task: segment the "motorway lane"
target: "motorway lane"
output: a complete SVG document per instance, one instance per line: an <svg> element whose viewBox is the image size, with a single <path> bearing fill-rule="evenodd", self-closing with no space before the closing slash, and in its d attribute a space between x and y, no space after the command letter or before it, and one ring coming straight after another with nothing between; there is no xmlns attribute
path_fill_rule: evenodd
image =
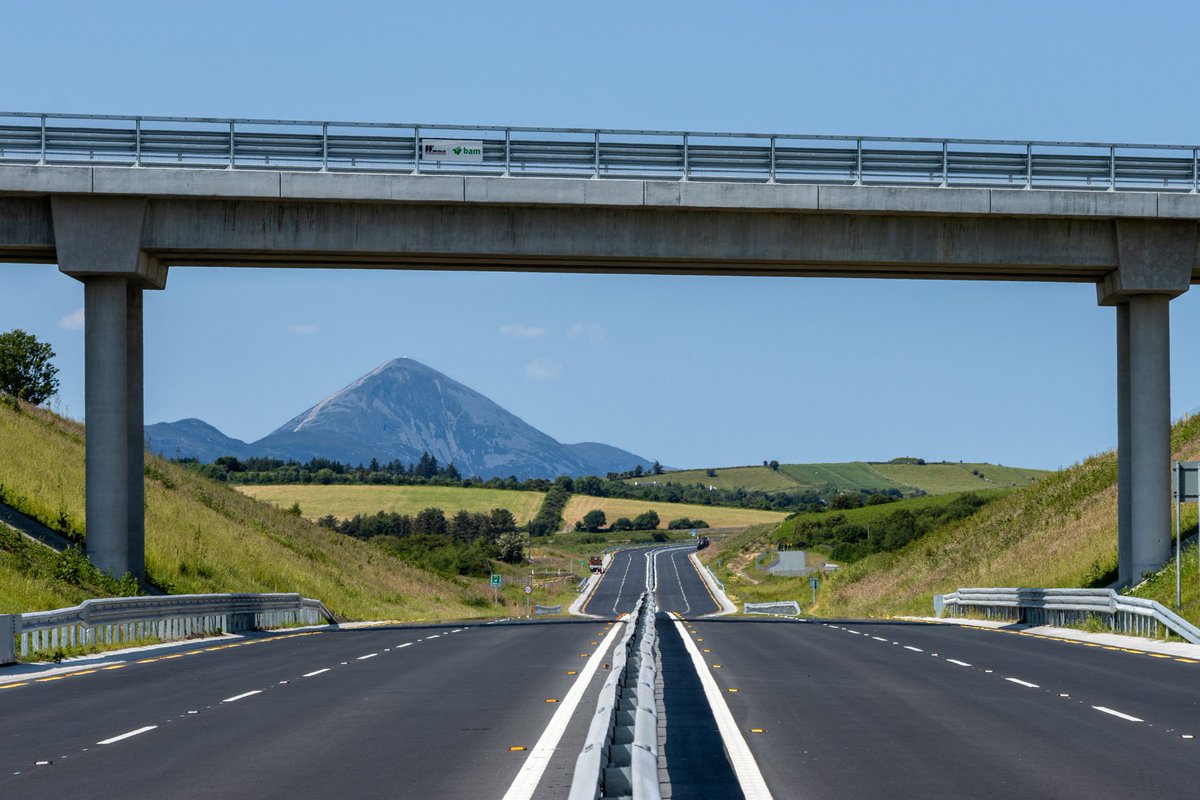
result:
<svg viewBox="0 0 1200 800"><path fill-rule="evenodd" d="M1200 718L1193 689L1200 665L953 626L705 620L688 624L775 797L916 799L933 797L1008 798L1023 796L1044 798L1192 796L1200 773L1200 738Z"/></svg>
<svg viewBox="0 0 1200 800"><path fill-rule="evenodd" d="M659 550L654 556L656 594L659 610L669 612L676 612L688 618L719 612L721 608L704 583L689 555L695 552L693 545L682 548Z"/></svg>
<svg viewBox="0 0 1200 800"><path fill-rule="evenodd" d="M523 764L528 751L509 751L514 746L533 747L557 706L545 700L563 697L607 626L595 621L432 628L384 628L269 639L251 646L210 651L54 681L0 690L0 797L326 798L338 794L357 797L501 797ZM150 726L157 728L107 745L98 742Z"/></svg>
<svg viewBox="0 0 1200 800"><path fill-rule="evenodd" d="M649 551L645 549L628 549L615 552L609 566L582 607L582 612L606 618L614 618L622 614L631 612L638 598L646 589L647 563L646 555Z"/></svg>

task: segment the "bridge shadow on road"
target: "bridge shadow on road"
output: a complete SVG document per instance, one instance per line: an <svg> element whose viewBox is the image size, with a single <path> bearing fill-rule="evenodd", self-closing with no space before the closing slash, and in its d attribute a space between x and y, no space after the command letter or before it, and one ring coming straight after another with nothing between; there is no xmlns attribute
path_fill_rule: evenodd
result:
<svg viewBox="0 0 1200 800"><path fill-rule="evenodd" d="M659 750L664 754L673 800L742 800L744 795L726 754L720 733L690 656L670 616L660 612L655 616L662 665L663 687L663 709L666 720L666 740Z"/></svg>

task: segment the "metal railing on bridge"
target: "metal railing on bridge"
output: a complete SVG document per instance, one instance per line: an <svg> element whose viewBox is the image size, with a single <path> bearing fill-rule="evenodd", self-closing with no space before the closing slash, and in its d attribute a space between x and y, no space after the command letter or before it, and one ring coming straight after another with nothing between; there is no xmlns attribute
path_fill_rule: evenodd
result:
<svg viewBox="0 0 1200 800"><path fill-rule="evenodd" d="M665 131L492 126L51 114L0 111L0 163L291 170L697 180L864 185L920 185L944 187L1047 188L1197 192L1200 188L1200 145L1185 145ZM465 155L450 155L456 143Z"/></svg>

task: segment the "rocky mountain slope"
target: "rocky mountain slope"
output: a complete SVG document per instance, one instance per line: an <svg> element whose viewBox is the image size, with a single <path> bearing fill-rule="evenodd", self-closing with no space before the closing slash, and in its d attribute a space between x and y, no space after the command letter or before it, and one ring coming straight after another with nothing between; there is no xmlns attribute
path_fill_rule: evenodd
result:
<svg viewBox="0 0 1200 800"><path fill-rule="evenodd" d="M651 466L645 459L618 448L596 443L564 444L536 429L476 391L412 359L400 358L386 363L283 424L267 436L250 444L226 436L208 424L196 419L150 425L146 429L151 451L169 456L193 456L207 462L221 455L256 455L303 461L320 456L353 464L397 460L412 464L426 451L444 464L453 463L463 475L535 477L598 474Z"/></svg>

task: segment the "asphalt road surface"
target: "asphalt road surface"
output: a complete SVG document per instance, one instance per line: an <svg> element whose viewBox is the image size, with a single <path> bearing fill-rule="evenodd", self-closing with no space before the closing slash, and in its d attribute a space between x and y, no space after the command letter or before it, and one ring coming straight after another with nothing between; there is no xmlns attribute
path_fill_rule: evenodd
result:
<svg viewBox="0 0 1200 800"><path fill-rule="evenodd" d="M265 638L234 646L197 646L189 655L145 656L149 663L128 662L125 666L0 689L0 798L499 798L506 792L558 705L576 678L607 627L602 621L574 622L351 630Z"/></svg>
<svg viewBox="0 0 1200 800"><path fill-rule="evenodd" d="M686 617L699 616L719 611L720 607L707 588L689 557L694 550L691 546L672 545L663 547L623 550L615 553L610 565L582 608L583 612L611 619L631 611L636 600L647 589L647 573L649 572L660 610L678 612Z"/></svg>
<svg viewBox="0 0 1200 800"><path fill-rule="evenodd" d="M1002 632L949 625L866 622L801 623L785 621L690 621L689 627L775 798L885 798L895 800L961 797L981 800L1009 798L1194 797L1200 789L1200 735L1200 663Z"/></svg>
<svg viewBox="0 0 1200 800"><path fill-rule="evenodd" d="M659 616L666 764L673 800L735 798L743 795L721 731L739 730L774 798L835 799L1194 797L1200 774L1200 661L948 624L702 618L718 608L683 548L620 552L588 602L587 611L612 617L629 610L650 579L662 608L687 619ZM308 632L182 645L64 676L35 676L0 687L0 798L502 798L540 758L547 770L528 784L534 798L564 798L610 657L599 655L621 625L590 620L392 627ZM563 739L543 744L559 708ZM693 665L691 646L708 674L701 681ZM569 699L581 693L580 705L568 721Z"/></svg>

